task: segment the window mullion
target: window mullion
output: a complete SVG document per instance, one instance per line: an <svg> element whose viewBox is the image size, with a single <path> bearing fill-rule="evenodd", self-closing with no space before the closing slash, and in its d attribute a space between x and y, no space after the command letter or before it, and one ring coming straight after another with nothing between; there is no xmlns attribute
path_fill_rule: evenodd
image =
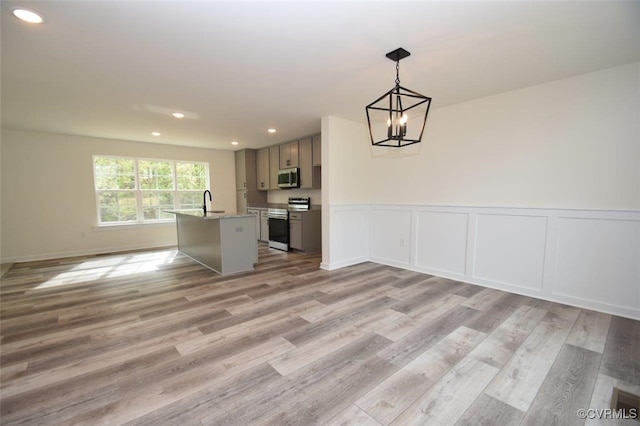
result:
<svg viewBox="0 0 640 426"><path fill-rule="evenodd" d="M178 209L179 204L177 182L178 178L177 173L177 161L172 161L173 184L173 200L174 204L173 205L174 209Z"/></svg>
<svg viewBox="0 0 640 426"><path fill-rule="evenodd" d="M139 160L135 158L134 164L135 182L136 204L136 215L138 224L144 222L142 191L140 187L139 168Z"/></svg>

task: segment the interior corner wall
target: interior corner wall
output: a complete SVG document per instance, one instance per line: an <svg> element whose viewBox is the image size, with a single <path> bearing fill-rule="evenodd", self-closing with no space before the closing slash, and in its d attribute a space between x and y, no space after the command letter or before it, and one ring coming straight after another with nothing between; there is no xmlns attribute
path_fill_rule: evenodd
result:
<svg viewBox="0 0 640 426"><path fill-rule="evenodd" d="M121 226L113 228L97 228L97 214L93 178L93 155L109 155L209 162L213 206L228 211L235 211L235 183L233 178L235 167L234 153L229 151L193 148L128 141L2 129L1 188L1 250L2 262L14 262L176 245L176 231L174 222L164 224Z"/></svg>

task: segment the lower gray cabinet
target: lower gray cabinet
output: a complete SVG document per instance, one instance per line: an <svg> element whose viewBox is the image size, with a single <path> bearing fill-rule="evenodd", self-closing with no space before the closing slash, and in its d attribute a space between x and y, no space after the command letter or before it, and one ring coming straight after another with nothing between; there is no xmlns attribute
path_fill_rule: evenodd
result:
<svg viewBox="0 0 640 426"><path fill-rule="evenodd" d="M247 214L255 215L256 219L256 239L259 241L268 242L269 238L269 234L268 213L267 209L263 208L251 207L247 209Z"/></svg>
<svg viewBox="0 0 640 426"><path fill-rule="evenodd" d="M301 212L291 212L289 215L289 244L291 249L308 253L313 253L321 251L321 210L310 210Z"/></svg>
<svg viewBox="0 0 640 426"><path fill-rule="evenodd" d="M266 210L261 210L260 217L260 223L261 221L260 228L260 241L267 242L268 242L269 238L269 230L268 211Z"/></svg>
<svg viewBox="0 0 640 426"><path fill-rule="evenodd" d="M254 215L256 219L256 240L260 240L260 231L261 233L260 224L261 226L260 219L260 210L252 208L247 208L247 214Z"/></svg>
<svg viewBox="0 0 640 426"><path fill-rule="evenodd" d="M294 219L292 218L293 214L291 214L289 222L290 232L290 239L289 244L291 249L303 250L302 225L302 220Z"/></svg>

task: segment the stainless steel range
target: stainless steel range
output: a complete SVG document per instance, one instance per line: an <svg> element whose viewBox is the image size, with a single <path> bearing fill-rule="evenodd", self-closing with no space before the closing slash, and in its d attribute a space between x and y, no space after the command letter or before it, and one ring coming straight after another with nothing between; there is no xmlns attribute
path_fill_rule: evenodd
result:
<svg viewBox="0 0 640 426"><path fill-rule="evenodd" d="M310 209L310 197L289 197L287 208L269 208L268 211L269 233L269 247L285 251L289 251L289 211L301 211Z"/></svg>

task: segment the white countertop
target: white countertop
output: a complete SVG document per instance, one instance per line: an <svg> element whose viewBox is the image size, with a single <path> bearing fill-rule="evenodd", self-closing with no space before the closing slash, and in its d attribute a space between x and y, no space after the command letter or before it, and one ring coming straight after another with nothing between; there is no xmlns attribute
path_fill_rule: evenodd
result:
<svg viewBox="0 0 640 426"><path fill-rule="evenodd" d="M226 219L244 217L254 217L254 215L245 214L241 214L233 212L226 213L226 212L218 210L214 211L207 211L205 216L202 209L186 209L184 210L166 210L167 213L186 215L197 217L204 219Z"/></svg>

